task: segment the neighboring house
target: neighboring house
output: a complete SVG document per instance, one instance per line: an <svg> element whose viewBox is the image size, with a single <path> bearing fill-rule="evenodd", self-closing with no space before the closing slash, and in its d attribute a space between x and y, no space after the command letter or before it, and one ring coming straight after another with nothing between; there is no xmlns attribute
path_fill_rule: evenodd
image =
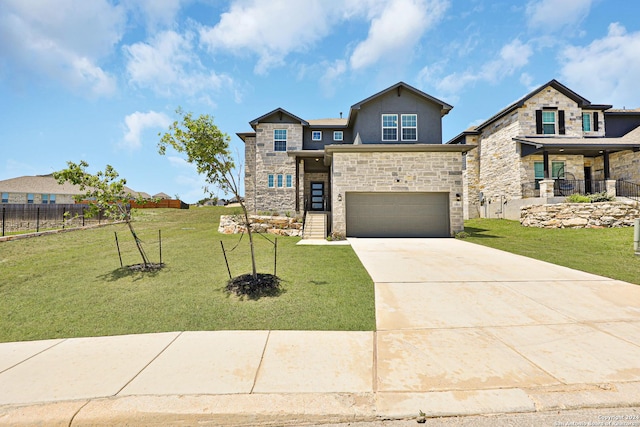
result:
<svg viewBox="0 0 640 427"><path fill-rule="evenodd" d="M272 212L306 215L305 224L311 224L310 218L322 218L322 238L328 231L359 237L449 236L463 230L462 185L462 153L472 150L473 146L443 145L441 120L453 107L404 83L400 82L353 105L347 118L305 120L279 107L249 123L255 132L237 134L245 142L245 198L248 209L255 213Z"/></svg>
<svg viewBox="0 0 640 427"><path fill-rule="evenodd" d="M76 196L83 195L87 191L81 191L79 187L68 182L61 184L54 178L52 174L47 175L25 176L0 181L0 204L74 204ZM137 192L125 186L125 193L130 194L134 197L141 197L147 199L151 198L148 193L141 192Z"/></svg>
<svg viewBox="0 0 640 427"><path fill-rule="evenodd" d="M26 176L4 180L0 181L0 190L1 198L0 203L7 204L75 204L74 197L84 193L78 187L70 183L58 184L57 180L50 174L48 175Z"/></svg>
<svg viewBox="0 0 640 427"><path fill-rule="evenodd" d="M620 196L640 196L640 152L640 110L612 110L610 105L594 104L555 80L551 80L499 112L478 126L468 129L449 141L447 145L475 144L477 149L465 154L464 179L465 218L488 217L500 217L518 219L520 207L533 204L559 202L572 193L586 194L604 192Z"/></svg>

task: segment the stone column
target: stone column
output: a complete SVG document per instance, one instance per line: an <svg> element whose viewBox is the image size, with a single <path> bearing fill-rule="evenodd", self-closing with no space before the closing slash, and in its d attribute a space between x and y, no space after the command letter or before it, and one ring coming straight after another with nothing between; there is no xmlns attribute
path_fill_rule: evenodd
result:
<svg viewBox="0 0 640 427"><path fill-rule="evenodd" d="M552 179L544 179L540 181L539 180L540 196L542 198L550 198L554 197L554 180Z"/></svg>
<svg viewBox="0 0 640 427"><path fill-rule="evenodd" d="M616 180L608 179L605 182L606 190L607 194L615 198L617 194L616 189Z"/></svg>

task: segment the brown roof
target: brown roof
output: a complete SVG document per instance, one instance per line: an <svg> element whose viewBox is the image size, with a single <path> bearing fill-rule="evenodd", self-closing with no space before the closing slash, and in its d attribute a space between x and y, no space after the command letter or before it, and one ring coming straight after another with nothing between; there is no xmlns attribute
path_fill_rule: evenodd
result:
<svg viewBox="0 0 640 427"><path fill-rule="evenodd" d="M614 112L612 113L626 113L624 112L633 113L638 113L640 112L640 108L630 109L613 109L613 108L606 111L608 113Z"/></svg>
<svg viewBox="0 0 640 427"><path fill-rule="evenodd" d="M36 176L26 176L4 180L0 181L0 191L14 193L33 193L54 194L77 195L84 194L84 192L79 190L78 186L69 183L59 184L55 178L51 175L38 175Z"/></svg>
<svg viewBox="0 0 640 427"><path fill-rule="evenodd" d="M327 126L342 127L346 127L347 123L347 118L326 118L324 119L307 120L311 127L318 126Z"/></svg>

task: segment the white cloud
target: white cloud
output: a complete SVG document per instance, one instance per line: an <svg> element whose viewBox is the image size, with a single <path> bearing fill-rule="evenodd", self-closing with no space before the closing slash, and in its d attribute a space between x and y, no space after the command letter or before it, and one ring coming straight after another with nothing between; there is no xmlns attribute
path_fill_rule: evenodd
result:
<svg viewBox="0 0 640 427"><path fill-rule="evenodd" d="M345 60L340 59L330 63L323 63L322 65L325 71L320 80L320 82L323 88L325 96L333 96L336 90L335 86L335 82L347 71L347 64Z"/></svg>
<svg viewBox="0 0 640 427"><path fill-rule="evenodd" d="M277 0L267 2L260 0L236 0L231 5L228 12L222 14L220 21L214 27L202 27L200 31L201 42L212 52L223 50L239 55L256 55L258 59L255 69L256 74L264 74L271 68L284 65L288 54L305 52L329 34L333 28L346 22L358 21L371 22L367 38L356 45L349 62L353 69L363 68L390 57L397 58L409 55L424 33L439 21L448 7L449 0ZM336 52L339 56L344 52Z"/></svg>
<svg viewBox="0 0 640 427"><path fill-rule="evenodd" d="M638 76L640 76L640 32L628 33L624 27L618 23L611 23L609 27L607 36L593 41L585 47L571 46L565 48L560 57L562 81L577 92L585 95L594 102L601 103L613 104L619 107L635 108L640 106L640 85L638 85Z"/></svg>
<svg viewBox="0 0 640 427"><path fill-rule="evenodd" d="M259 59L255 69L256 73L265 73L268 69L282 64L287 54L306 50L329 33L328 14L338 6L337 2L323 2L319 0L274 0L267 2L260 0L249 0L247 1L234 1L228 12L223 13L219 23L213 27L203 27L200 32L201 41L212 51L223 49L231 51L237 54L250 53L258 55Z"/></svg>
<svg viewBox="0 0 640 427"><path fill-rule="evenodd" d="M124 31L126 17L122 7L110 4L107 0L98 0L89 2L82 0L61 0L53 2L45 0L37 0L26 2L22 0L5 0L0 3L0 54L18 77L21 72L26 72L44 76L60 83L67 87L94 95L108 95L116 89L116 79L99 65L100 60L112 53L115 46L120 40Z"/></svg>
<svg viewBox="0 0 640 427"><path fill-rule="evenodd" d="M388 3L381 13L372 19L367 39L358 44L351 55L350 62L351 67L356 70L367 67L383 59L387 61L398 61L410 54L414 47L420 40L423 34L442 19L449 4L448 1L434 0L393 0Z"/></svg>
<svg viewBox="0 0 640 427"><path fill-rule="evenodd" d="M125 134L121 145L133 150L141 147L141 140L142 134L146 129L153 128L167 128L171 124L171 120L166 114L153 111L150 111L145 113L137 111L125 117Z"/></svg>
<svg viewBox="0 0 640 427"><path fill-rule="evenodd" d="M161 95L170 96L177 94L192 96L207 97L211 91L217 91L226 86L233 87L233 79L225 74L218 74L205 68L194 50L192 39L195 34L187 33L183 35L173 31L165 31L157 34L149 43L140 42L123 47L128 62L126 66L130 83L139 87L148 88Z"/></svg>
<svg viewBox="0 0 640 427"><path fill-rule="evenodd" d="M445 94L457 94L465 87L470 84L480 81L491 83L496 83L506 77L511 75L528 64L529 60L533 53L531 46L516 39L502 47L496 58L483 64L476 70L470 70L460 73L456 72L446 76L442 79L436 80L435 85L438 91ZM429 76L428 70L423 69L422 76Z"/></svg>
<svg viewBox="0 0 640 427"><path fill-rule="evenodd" d="M160 1L156 0L125 0L124 3L127 7L140 14L146 23L147 27L153 30L159 26L171 26L174 22L175 18L179 11L183 0L164 0Z"/></svg>
<svg viewBox="0 0 640 427"><path fill-rule="evenodd" d="M528 25L533 30L548 33L559 31L566 28L572 28L584 20L589 13L592 0L535 0L529 2L526 7L526 13Z"/></svg>

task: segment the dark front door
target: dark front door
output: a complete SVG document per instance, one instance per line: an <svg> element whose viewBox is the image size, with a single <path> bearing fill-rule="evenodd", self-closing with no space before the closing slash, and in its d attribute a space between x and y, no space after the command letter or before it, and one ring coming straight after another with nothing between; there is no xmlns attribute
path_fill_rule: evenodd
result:
<svg viewBox="0 0 640 427"><path fill-rule="evenodd" d="M591 167L584 167L585 187L585 193L587 194L591 194L592 192L591 179L592 181L591 172Z"/></svg>
<svg viewBox="0 0 640 427"><path fill-rule="evenodd" d="M324 211L324 203L325 195L324 182L311 182L311 210L316 211Z"/></svg>

